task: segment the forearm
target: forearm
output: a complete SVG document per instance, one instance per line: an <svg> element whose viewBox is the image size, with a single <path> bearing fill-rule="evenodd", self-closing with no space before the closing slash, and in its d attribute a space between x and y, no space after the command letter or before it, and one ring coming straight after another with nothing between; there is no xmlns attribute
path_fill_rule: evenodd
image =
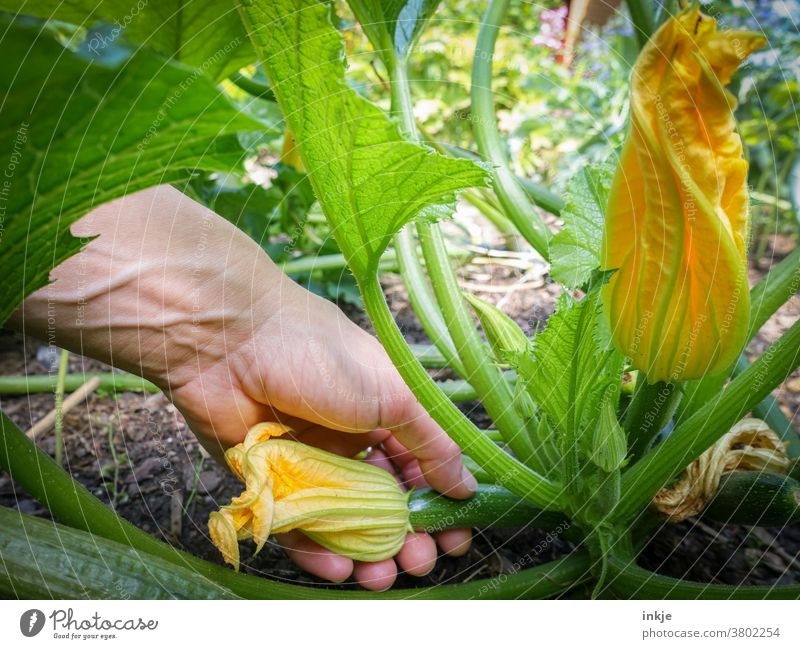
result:
<svg viewBox="0 0 800 649"><path fill-rule="evenodd" d="M204 364L215 362L214 354L224 353L226 345L212 344L222 335L233 344L251 332L241 330L268 313L266 306L278 288L289 281L256 244L227 221L167 185L125 197L101 207L82 218L71 229L76 237L95 238L78 254L63 263L52 272L53 283L31 296L11 319L10 324L35 336L146 377L163 387L178 387L191 378L194 357ZM249 309L254 317L241 317Z"/></svg>

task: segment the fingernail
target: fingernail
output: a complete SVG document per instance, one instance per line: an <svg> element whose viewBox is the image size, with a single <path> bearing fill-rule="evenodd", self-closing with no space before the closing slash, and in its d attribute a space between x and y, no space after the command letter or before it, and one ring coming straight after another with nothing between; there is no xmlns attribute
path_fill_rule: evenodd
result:
<svg viewBox="0 0 800 649"><path fill-rule="evenodd" d="M462 472L462 483L470 492L474 493L477 489L478 484L476 479L469 470L465 467L463 467Z"/></svg>

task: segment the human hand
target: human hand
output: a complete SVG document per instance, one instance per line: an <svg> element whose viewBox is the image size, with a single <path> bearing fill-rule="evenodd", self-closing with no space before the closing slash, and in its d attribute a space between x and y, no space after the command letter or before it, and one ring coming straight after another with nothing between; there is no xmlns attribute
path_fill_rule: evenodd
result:
<svg viewBox="0 0 800 649"><path fill-rule="evenodd" d="M336 306L306 291L282 274L257 245L235 227L169 186L135 194L97 209L72 227L76 236L98 235L79 257L68 260L53 272L56 282L45 294L29 298L24 309L26 328L36 328L56 311L58 344L105 360L156 382L175 403L202 444L219 460L225 448L240 443L250 426L263 421L279 421L293 428L297 440L350 457L369 447L373 449L368 461L390 471L409 488L428 485L456 499L471 496L476 482L462 465L459 449L419 405L376 340L347 319ZM426 533L411 534L397 557L376 563L355 562L324 549L297 531L278 538L292 559L305 570L333 582L353 578L368 589L381 590L392 586L399 568L413 575L427 574L436 562L436 542ZM470 532L450 529L435 536L442 551L452 555L463 554L469 548ZM81 307L81 327L68 326L76 318L68 311Z"/></svg>

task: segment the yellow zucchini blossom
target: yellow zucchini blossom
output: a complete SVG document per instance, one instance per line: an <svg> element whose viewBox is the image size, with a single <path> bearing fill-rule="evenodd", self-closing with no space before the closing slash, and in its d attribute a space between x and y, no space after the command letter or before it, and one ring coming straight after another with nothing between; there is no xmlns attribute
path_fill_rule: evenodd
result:
<svg viewBox="0 0 800 649"><path fill-rule="evenodd" d="M617 270L603 289L604 308L617 346L651 382L695 379L723 371L733 362L745 342L749 313L746 249L749 224L747 169L733 115L736 100L724 87L745 58L767 41L754 32L717 29L716 21L692 6L667 21L643 49L633 69L631 83L631 126L611 187L601 250L602 269Z"/></svg>
<svg viewBox="0 0 800 649"><path fill-rule="evenodd" d="M412 531L409 521L408 494L403 492L394 477L384 470L360 461L344 458L295 441L274 438L291 431L287 427L274 423L261 423L250 429L244 441L225 453L227 465L245 484L245 491L209 517L209 530L212 541L222 553L224 560L239 570L239 541L252 538L259 552L270 535L298 529L324 547L337 553L361 561L379 561L395 555L402 548L406 533Z"/></svg>

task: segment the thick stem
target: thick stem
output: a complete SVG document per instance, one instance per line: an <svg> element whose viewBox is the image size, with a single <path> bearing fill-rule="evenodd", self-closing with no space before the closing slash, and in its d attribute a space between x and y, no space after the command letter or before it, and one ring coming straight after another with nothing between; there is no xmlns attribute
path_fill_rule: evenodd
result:
<svg viewBox="0 0 800 649"><path fill-rule="evenodd" d="M366 309L381 342L403 378L422 405L434 419L463 450L484 468L496 481L526 500L545 509L559 509L560 486L547 480L501 450L464 416L441 391L410 351L387 306L377 277L364 283L361 287Z"/></svg>
<svg viewBox="0 0 800 649"><path fill-rule="evenodd" d="M423 252L436 296L457 351L467 373L466 377L475 388L484 406L510 447L519 458L539 472L544 472L544 468L536 457L524 423L512 404L512 393L501 372L493 362L483 342L467 309L444 246L440 230L427 224L419 223L418 230Z"/></svg>
<svg viewBox="0 0 800 649"><path fill-rule="evenodd" d="M645 374L640 371L634 396L626 415L624 427L628 437L629 455L634 462L647 452L655 439L670 421L679 402L681 394L674 384L659 381L651 384L647 382Z"/></svg>
<svg viewBox="0 0 800 649"><path fill-rule="evenodd" d="M69 357L69 351L65 349L61 349L57 379L55 389L55 411L54 434L55 441L54 458L55 461L60 467L63 463L63 409L65 389L65 379L68 367Z"/></svg>
<svg viewBox="0 0 800 649"><path fill-rule="evenodd" d="M775 398L770 394L752 409L753 416L762 420L786 443L786 450L789 458L800 458L800 438L792 423L784 414ZM733 373L734 377L743 373L751 365L743 354L738 360Z"/></svg>
<svg viewBox="0 0 800 649"><path fill-rule="evenodd" d="M635 35L640 48L643 48L654 31L654 17L653 13L652 0L625 0L633 23Z"/></svg>
<svg viewBox="0 0 800 649"><path fill-rule="evenodd" d="M493 174L494 188L506 214L522 235L545 259L549 260L549 241L552 235L534 208L509 166L509 161L497 128L492 90L492 63L495 45L500 26L506 14L510 0L491 0L482 22L473 59L471 97L474 135L481 155L496 166Z"/></svg>
<svg viewBox="0 0 800 649"><path fill-rule="evenodd" d="M410 303L424 330L454 370L464 379L465 372L441 313L437 305L420 260L417 254L414 236L414 224L409 224L394 236L394 247L397 254L401 274L409 296ZM419 140L413 115L413 107L407 73L407 62L405 58L399 58L393 53L388 57L391 88L391 101L392 113L397 116L405 136L414 141Z"/></svg>
<svg viewBox="0 0 800 649"><path fill-rule="evenodd" d="M646 455L623 475L623 490L620 502L615 511L615 517L619 522L634 517L648 505L657 491L668 483L679 471L696 458L724 434L745 414L761 401L800 364L800 322L797 322L754 363L728 386L718 399L708 403L675 429L669 437Z"/></svg>
<svg viewBox="0 0 800 649"><path fill-rule="evenodd" d="M613 556L608 559L609 576L607 583L609 590L621 598L632 599L766 599L797 599L800 595L800 586L742 586L706 584L662 576L637 566L633 559L625 559Z"/></svg>

